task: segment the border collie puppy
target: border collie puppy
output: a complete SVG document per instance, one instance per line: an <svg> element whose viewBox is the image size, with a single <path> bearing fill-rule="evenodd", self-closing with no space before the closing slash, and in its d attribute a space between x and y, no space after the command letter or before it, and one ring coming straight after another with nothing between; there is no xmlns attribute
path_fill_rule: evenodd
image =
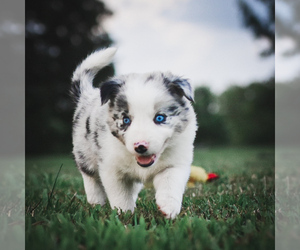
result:
<svg viewBox="0 0 300 250"><path fill-rule="evenodd" d="M76 163L82 175L88 203L104 205L108 198L111 207L126 211L134 211L136 199L145 182L153 182L157 206L166 217L172 219L180 213L183 195L190 172L190 168L193 158L193 144L197 127L195 114L191 104L193 100L193 92L188 80L169 73L156 72L144 74L131 74L114 77L101 84L99 88L93 88L93 78L100 69L111 63L116 50L115 48L108 48L104 50L97 51L87 57L77 68L73 74L71 92L73 98L76 103L76 108L73 120L73 152Z"/></svg>

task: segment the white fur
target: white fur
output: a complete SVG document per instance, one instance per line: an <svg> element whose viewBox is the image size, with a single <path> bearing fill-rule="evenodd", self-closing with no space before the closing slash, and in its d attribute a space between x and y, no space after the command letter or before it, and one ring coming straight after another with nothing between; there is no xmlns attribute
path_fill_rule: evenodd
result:
<svg viewBox="0 0 300 250"><path fill-rule="evenodd" d="M116 48L109 48L105 50L100 50L93 53L88 56L76 69L73 74L72 81L80 80L81 82L80 86L83 93L94 90L93 89L93 87L91 83L96 73L102 68L106 66L110 63L112 62L113 57L115 54L117 50ZM84 70L91 70L90 74L85 74Z"/></svg>
<svg viewBox="0 0 300 250"><path fill-rule="evenodd" d="M93 53L75 70L72 81L80 80L81 95L74 116L73 141L73 153L80 170L82 165L90 171L96 171L95 175L89 176L83 171L81 171L88 203L104 205L107 197L112 208L134 211L136 199L145 182L152 181L156 192L155 196L157 205L167 218L173 218L180 213L183 193L190 173L190 167L193 157L193 144L196 128L196 120L191 104L186 101L186 107L190 110L186 115L188 122L184 127L183 131L176 132L173 125L179 122L180 116L169 117L170 126L158 125L152 121L158 110L168 107L169 104L174 103L174 98L169 93L158 77L154 77L146 84L140 84L145 81L150 74L132 74L122 78L126 83L121 89L126 96L130 111L132 122L120 140L111 134L110 122L114 122L109 112L109 102L102 106L98 87L93 89L92 80L97 71L110 63L116 50L111 48ZM134 142L146 141L149 145L148 153L157 155L154 164L148 167L142 167L137 164L136 156L138 155L134 148ZM89 119L89 130L87 126L87 119ZM88 75L85 70L90 70Z"/></svg>

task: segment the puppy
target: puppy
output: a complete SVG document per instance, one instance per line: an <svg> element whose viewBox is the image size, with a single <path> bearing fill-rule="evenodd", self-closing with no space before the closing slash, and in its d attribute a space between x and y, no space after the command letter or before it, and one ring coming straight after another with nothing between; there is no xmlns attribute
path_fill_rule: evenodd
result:
<svg viewBox="0 0 300 250"><path fill-rule="evenodd" d="M120 209L124 211L134 211L136 199L145 182L152 182L156 192L155 196L158 207L165 216L172 219L180 213L183 194L190 174L190 167L193 157L193 143L197 126L194 112L190 102L193 102L193 92L189 82L185 79L175 76L170 73L132 74L112 78L101 84L100 89L93 87L93 78L100 69L112 62L116 49L110 48L103 50L97 51L90 55L78 66L73 74L71 92L73 98L76 103L76 108L73 120L73 152L76 163L82 175L88 203L104 205L108 198L111 207Z"/></svg>

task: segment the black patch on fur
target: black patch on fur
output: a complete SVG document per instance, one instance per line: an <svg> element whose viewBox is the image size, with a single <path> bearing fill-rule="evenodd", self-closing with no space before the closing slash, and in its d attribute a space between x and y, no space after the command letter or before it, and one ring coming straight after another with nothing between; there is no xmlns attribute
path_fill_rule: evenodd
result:
<svg viewBox="0 0 300 250"><path fill-rule="evenodd" d="M180 107L179 107L175 105L173 106L168 107L167 112L168 112L168 116L179 116L181 114L181 110Z"/></svg>
<svg viewBox="0 0 300 250"><path fill-rule="evenodd" d="M125 82L119 82L115 80L110 80L112 81L103 82L105 83L101 84L100 88L101 104L103 105L109 101L110 99L112 105L114 100L115 99L119 92L121 87L124 83Z"/></svg>
<svg viewBox="0 0 300 250"><path fill-rule="evenodd" d="M188 81L185 79L180 78L170 79L167 77L163 76L163 82L166 87L171 94L172 95L178 100L178 96L180 100L184 95L189 101L194 102L192 95L192 90L190 85ZM180 106L184 106L182 102L178 102L182 105Z"/></svg>
<svg viewBox="0 0 300 250"><path fill-rule="evenodd" d="M112 131L111 134L116 137L119 138L118 132L116 131Z"/></svg>
<svg viewBox="0 0 300 250"><path fill-rule="evenodd" d="M179 108L175 105L168 107L168 112L173 112L177 110Z"/></svg>
<svg viewBox="0 0 300 250"><path fill-rule="evenodd" d="M85 157L83 153L80 151L78 151L77 154L79 158L80 161L85 161Z"/></svg>
<svg viewBox="0 0 300 250"><path fill-rule="evenodd" d="M190 111L189 107L179 105L175 103L172 104L164 110L162 110L163 113L164 111L170 120L173 118L171 117L178 117L179 120L174 124L170 123L169 124L173 126L176 133L182 133L186 127L189 121L188 117L189 109ZM188 102L185 102L185 106L186 104ZM167 122L171 122L169 121L167 120Z"/></svg>
<svg viewBox="0 0 300 250"><path fill-rule="evenodd" d="M83 110L79 110L73 119L73 123L72 127L73 129L72 133L74 134L75 128L77 125L79 121L82 111Z"/></svg>
<svg viewBox="0 0 300 250"><path fill-rule="evenodd" d="M94 134L94 141L98 149L101 149L101 145L100 147L98 139L99 136L97 131L95 131Z"/></svg>
<svg viewBox="0 0 300 250"><path fill-rule="evenodd" d="M154 78L154 75L151 74L150 77L149 75L145 82L151 81L154 80L155 76Z"/></svg>
<svg viewBox="0 0 300 250"><path fill-rule="evenodd" d="M81 115L81 111L80 110L74 118L74 124L77 124Z"/></svg>
<svg viewBox="0 0 300 250"><path fill-rule="evenodd" d="M90 170L86 162L86 160L84 154L80 151L78 151L77 154L79 158L79 159L80 160L76 161L78 169L82 172L89 176L93 177L95 175L95 171L94 170Z"/></svg>
<svg viewBox="0 0 300 250"><path fill-rule="evenodd" d="M74 81L73 81L71 86L70 91L69 93L72 100L75 104L77 104L81 95L80 82L80 80L76 80Z"/></svg>
<svg viewBox="0 0 300 250"><path fill-rule="evenodd" d="M88 117L86 121L86 135L87 137L90 133L91 132L90 127L90 117Z"/></svg>
<svg viewBox="0 0 300 250"><path fill-rule="evenodd" d="M93 177L95 175L95 171L93 170L88 169L88 165L87 167L86 163L82 162L84 163L79 163L79 167L80 171L81 171L87 175Z"/></svg>
<svg viewBox="0 0 300 250"><path fill-rule="evenodd" d="M175 125L174 131L177 133L182 133L184 130L189 121L186 115L186 112L181 112L183 113L179 123Z"/></svg>
<svg viewBox="0 0 300 250"><path fill-rule="evenodd" d="M116 108L116 110L119 112L123 111L128 114L128 104L127 99L125 95L120 95L116 98L115 102Z"/></svg>
<svg viewBox="0 0 300 250"><path fill-rule="evenodd" d="M112 118L113 118L114 121L118 120L119 118L118 114L114 114Z"/></svg>

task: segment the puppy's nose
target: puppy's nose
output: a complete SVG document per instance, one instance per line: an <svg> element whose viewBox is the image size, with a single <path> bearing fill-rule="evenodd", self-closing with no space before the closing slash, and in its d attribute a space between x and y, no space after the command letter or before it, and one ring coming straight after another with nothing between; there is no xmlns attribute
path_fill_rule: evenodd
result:
<svg viewBox="0 0 300 250"><path fill-rule="evenodd" d="M141 142L134 143L134 148L137 153L141 154L145 153L148 149L148 143L143 141Z"/></svg>

